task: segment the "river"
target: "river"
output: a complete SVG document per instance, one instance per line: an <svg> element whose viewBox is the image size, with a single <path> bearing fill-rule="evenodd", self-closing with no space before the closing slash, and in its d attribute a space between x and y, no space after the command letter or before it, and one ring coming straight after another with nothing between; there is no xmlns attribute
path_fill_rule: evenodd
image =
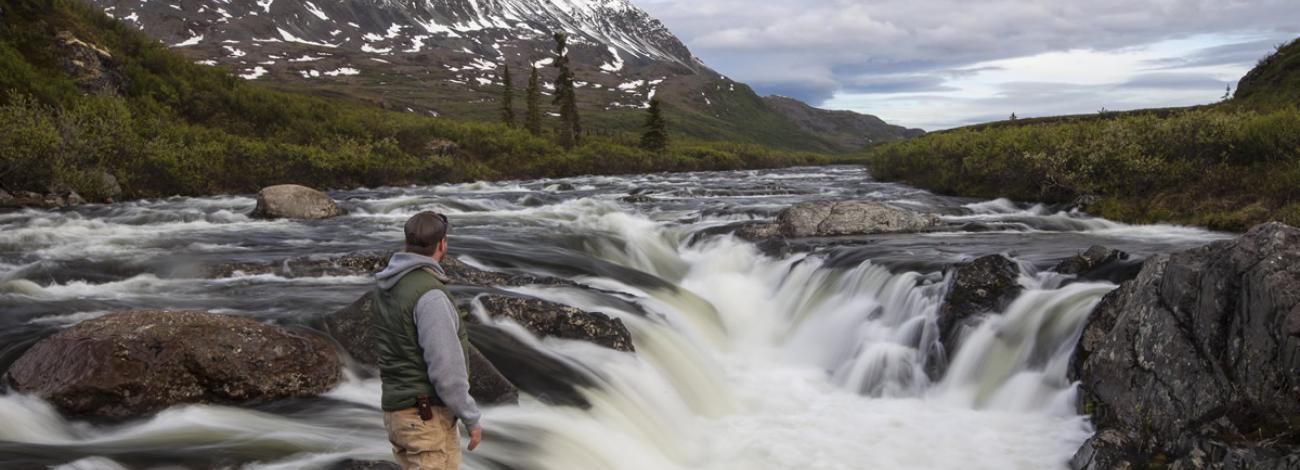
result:
<svg viewBox="0 0 1300 470"><path fill-rule="evenodd" d="M1076 281L1048 270L1057 261L1099 243L1140 257L1192 247L1230 235L1185 227L1126 225L1050 206L946 197L898 184L876 182L860 167L836 166L774 170L618 176L351 190L331 193L350 214L326 221L262 221L246 217L256 201L250 196L174 198L0 214L0 368L7 368L19 350L55 330L114 310L137 308L201 309L286 323L304 323L344 307L366 290L366 276L291 278L263 274L211 280L197 274L210 264L304 256L330 257L361 250L399 247L401 222L421 209L448 213L452 222L452 254L480 267L567 277L587 287L521 287L513 290L620 317L633 333L637 354L609 351L583 342L535 339L510 324L496 326L590 377L582 392L590 408L547 405L524 395L520 405L485 409L483 446L464 457L472 469L1060 469L1092 430L1073 408L1074 390L1064 375L1070 352L1089 311L1114 284ZM324 466L343 458L384 459L390 455L378 408L378 380L349 372L344 383L324 397L254 407L182 406L116 426L67 420L38 398L5 391L0 401L0 468L233 468L292 469ZM740 221L770 218L794 202L830 198L870 200L941 214L944 229L930 233L852 237L796 243L792 251L767 253L715 228ZM922 368L935 347L933 322L946 287L945 266L995 252L1011 255L1022 264L1024 292L1003 314L991 317L967 335L943 379L931 382ZM650 195L650 202L628 203L619 199L634 189Z"/></svg>

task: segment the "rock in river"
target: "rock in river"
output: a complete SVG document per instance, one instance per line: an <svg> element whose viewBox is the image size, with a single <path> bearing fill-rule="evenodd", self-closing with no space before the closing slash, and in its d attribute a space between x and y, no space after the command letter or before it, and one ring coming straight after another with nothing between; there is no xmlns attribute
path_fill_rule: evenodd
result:
<svg viewBox="0 0 1300 470"><path fill-rule="evenodd" d="M1136 261L1129 261L1130 255L1126 252L1094 244L1085 251L1063 260L1054 267L1053 271L1063 274L1075 275L1080 279L1108 280L1117 283L1132 279L1140 267Z"/></svg>
<svg viewBox="0 0 1300 470"><path fill-rule="evenodd" d="M939 225L939 218L932 214L923 214L874 202L846 201L818 201L797 204L783 210L777 217L780 236L791 237L835 236L919 231Z"/></svg>
<svg viewBox="0 0 1300 470"><path fill-rule="evenodd" d="M251 319L192 311L134 311L111 314L75 325L44 339L32 346L9 370L9 381L16 391L38 394L66 414L119 421L185 403L234 404L319 395L339 383L341 366L337 352L328 339L312 333L265 324Z"/></svg>
<svg viewBox="0 0 1300 470"><path fill-rule="evenodd" d="M621 320L596 312L588 312L575 308L539 299L498 295L484 295L477 299L491 316L510 318L539 336L579 340L585 341L612 349L629 352L633 351L631 335Z"/></svg>
<svg viewBox="0 0 1300 470"><path fill-rule="evenodd" d="M338 206L336 202L323 192L300 185L284 184L264 188L257 194L257 204L251 216L259 218L273 219L277 218L300 219L323 219L343 215L344 211Z"/></svg>
<svg viewBox="0 0 1300 470"><path fill-rule="evenodd" d="M953 275L951 284L941 306L938 321L940 336L946 352L950 356L955 352L962 328L974 323L980 314L991 312L1001 312L1024 290L1017 281L1020 271L1016 262L1002 255L987 255L957 267Z"/></svg>
<svg viewBox="0 0 1300 470"><path fill-rule="evenodd" d="M1257 226L1241 237L1170 255L1158 255L1146 260L1139 275L1106 296L1090 316L1070 364L1070 378L1080 381L1080 411L1089 413L1099 432L1078 451L1071 465L1079 469L1146 468L1166 465L1170 468L1300 468L1300 230L1276 222Z"/></svg>

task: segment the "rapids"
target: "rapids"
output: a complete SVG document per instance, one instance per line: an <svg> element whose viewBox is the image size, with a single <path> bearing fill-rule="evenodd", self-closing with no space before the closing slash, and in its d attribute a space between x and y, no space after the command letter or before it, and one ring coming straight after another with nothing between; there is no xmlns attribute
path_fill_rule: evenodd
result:
<svg viewBox="0 0 1300 470"><path fill-rule="evenodd" d="M581 342L533 338L514 324L494 326L590 377L582 391L591 408L546 405L525 395L518 406L485 409L485 443L464 462L472 469L1060 469L1092 429L1073 409L1074 387L1064 376L1070 353L1091 308L1115 285L1076 281L1048 270L1057 261L1098 243L1141 256L1196 246L1228 235L1184 227L1125 225L1056 207L945 197L897 184L874 182L861 168L844 166L755 171L617 176L334 191L349 215L328 221L261 221L246 217L255 202L247 196L146 200L52 212L30 210L0 215L0 372L28 345L65 326L115 310L134 308L195 308L286 323L305 323L347 305L368 287L366 276L294 278L262 275L205 280L201 269L209 264L303 256L335 256L363 249L399 247L401 221L420 210L440 210L452 218L452 254L486 268L568 277L589 288L530 286L519 292L620 317L633 333L637 354L618 353ZM39 398L5 391L0 400L0 468L315 468L346 459L388 459L388 445L381 427L377 380L348 370L344 383L324 397L249 407L182 406L136 421L108 426L65 419ZM753 244L710 230L737 221L768 219L791 203L822 198L856 198L942 214L944 229L935 232L799 241L789 254L766 254ZM944 267L993 252L1009 254L1022 263L1024 292L1011 306L967 333L940 381L930 381L924 367L939 354L935 318L947 285ZM653 202L632 205L618 199L634 188L649 192ZM559 182L577 189L558 192Z"/></svg>

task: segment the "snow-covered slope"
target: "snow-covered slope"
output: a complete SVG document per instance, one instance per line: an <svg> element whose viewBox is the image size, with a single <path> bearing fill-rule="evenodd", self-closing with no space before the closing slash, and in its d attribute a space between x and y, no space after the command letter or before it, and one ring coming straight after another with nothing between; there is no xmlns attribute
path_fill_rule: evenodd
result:
<svg viewBox="0 0 1300 470"><path fill-rule="evenodd" d="M500 84L503 64L512 67L516 86L521 88L531 66L543 67L543 80L554 74L549 68L554 31L569 35L570 53L584 110L617 110L647 108L649 99L656 96L700 124L689 128L702 138L714 136L712 125L721 126L722 138L747 140L750 135L793 147L835 146L830 140L818 138L788 119L778 119L748 87L740 86L703 65L663 24L626 0L91 0L112 16L137 27L207 65L227 67L240 77L313 92L348 96L399 109L474 118L492 118L495 108L485 105ZM747 129L757 123L774 129ZM603 122L589 120L598 131ZM630 118L615 126L629 127Z"/></svg>

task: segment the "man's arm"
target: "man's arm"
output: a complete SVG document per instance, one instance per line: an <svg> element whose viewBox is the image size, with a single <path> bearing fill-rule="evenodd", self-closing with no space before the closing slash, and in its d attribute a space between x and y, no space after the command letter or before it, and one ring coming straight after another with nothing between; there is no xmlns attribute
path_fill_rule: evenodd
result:
<svg viewBox="0 0 1300 470"><path fill-rule="evenodd" d="M418 335L418 341L428 368L427 372L442 402L471 430L480 429L479 421L481 414L476 403L469 393L468 377L464 354L457 333L458 317L456 309L446 294L439 290L431 290L419 299L415 309L414 318Z"/></svg>

